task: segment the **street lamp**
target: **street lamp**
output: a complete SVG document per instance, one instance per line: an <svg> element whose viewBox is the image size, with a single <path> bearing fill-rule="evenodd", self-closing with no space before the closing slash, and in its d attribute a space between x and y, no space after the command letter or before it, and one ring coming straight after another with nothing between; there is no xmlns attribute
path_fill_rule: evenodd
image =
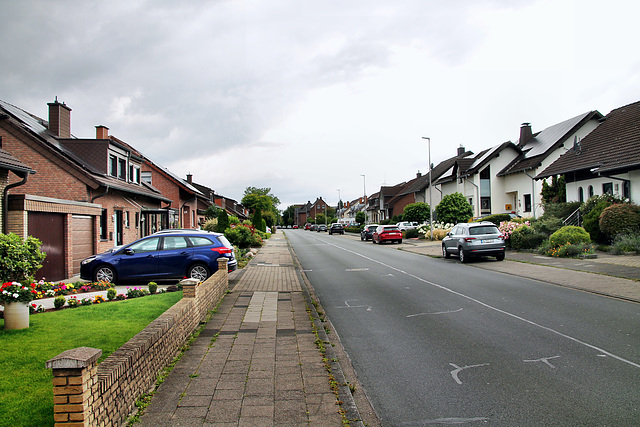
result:
<svg viewBox="0 0 640 427"><path fill-rule="evenodd" d="M431 156L430 141L430 137L421 137L428 141L428 150L429 172L429 198L430 220L430 240L433 241L433 226L432 203L432 169Z"/></svg>
<svg viewBox="0 0 640 427"><path fill-rule="evenodd" d="M363 177L364 201L365 211L365 223L366 225L367 221L368 218L366 214L367 205L366 186L366 176L363 174L360 175Z"/></svg>
<svg viewBox="0 0 640 427"><path fill-rule="evenodd" d="M339 199L337 205L337 207L338 218L341 218L341 213L338 213L338 211L342 210L341 209L339 203L340 205L341 200L340 189L337 189L337 190L339 194Z"/></svg>

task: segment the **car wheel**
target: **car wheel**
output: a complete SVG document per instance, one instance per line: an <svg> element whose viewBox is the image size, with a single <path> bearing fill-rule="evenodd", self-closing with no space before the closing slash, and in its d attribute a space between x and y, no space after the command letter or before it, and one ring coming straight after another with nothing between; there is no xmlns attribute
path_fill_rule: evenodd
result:
<svg viewBox="0 0 640 427"><path fill-rule="evenodd" d="M103 265L98 267L95 271L94 276L94 282L106 282L115 284L116 278L116 273L113 267L107 265Z"/></svg>
<svg viewBox="0 0 640 427"><path fill-rule="evenodd" d="M365 239L361 234L360 238L361 236L361 241L364 241Z"/></svg>
<svg viewBox="0 0 640 427"><path fill-rule="evenodd" d="M503 261L505 258L505 253L501 253L497 255L496 256L497 261Z"/></svg>
<svg viewBox="0 0 640 427"><path fill-rule="evenodd" d="M468 262L468 255L465 250L461 247L460 246L458 250L459 254L459 258L460 262L464 263Z"/></svg>
<svg viewBox="0 0 640 427"><path fill-rule="evenodd" d="M209 276L209 269L205 265L201 264L196 264L189 267L187 273L187 277L191 278L196 279L201 282L206 280Z"/></svg>
<svg viewBox="0 0 640 427"><path fill-rule="evenodd" d="M447 259L450 258L450 255L446 249L446 247L443 243L442 248L442 253L443 257Z"/></svg>

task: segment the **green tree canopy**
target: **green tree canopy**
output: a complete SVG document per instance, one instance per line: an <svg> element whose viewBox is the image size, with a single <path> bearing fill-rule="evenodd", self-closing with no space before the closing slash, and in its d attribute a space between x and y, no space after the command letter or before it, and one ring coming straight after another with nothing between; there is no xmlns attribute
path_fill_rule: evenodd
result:
<svg viewBox="0 0 640 427"><path fill-rule="evenodd" d="M363 224L366 222L366 216L364 212L357 212L355 218L355 219L357 223L362 225Z"/></svg>
<svg viewBox="0 0 640 427"><path fill-rule="evenodd" d="M217 219L218 221L216 227L216 231L222 233L224 233L226 229L230 226L229 218L227 213L225 209L220 209L218 213Z"/></svg>
<svg viewBox="0 0 640 427"><path fill-rule="evenodd" d="M553 176L550 184L548 184L546 180L542 180L542 186L541 195L543 203L562 203L566 202L566 182L564 176Z"/></svg>
<svg viewBox="0 0 640 427"><path fill-rule="evenodd" d="M444 196L441 202L437 205L436 210L438 221L455 224L462 222L466 222L473 217L473 209L464 196L460 192L455 193Z"/></svg>
<svg viewBox="0 0 640 427"><path fill-rule="evenodd" d="M284 210L282 214L282 221L284 225L293 225L295 221L295 206L291 205Z"/></svg>
<svg viewBox="0 0 640 427"><path fill-rule="evenodd" d="M425 203L421 202L405 205L403 212L404 212L403 219L405 221L414 221L421 222L426 221L430 219L430 214L429 205Z"/></svg>
<svg viewBox="0 0 640 427"><path fill-rule="evenodd" d="M280 201L275 195L271 194L271 188L259 188L250 186L246 188L241 202L244 206L252 211L259 208L265 211L272 211L277 214L277 207L280 203Z"/></svg>

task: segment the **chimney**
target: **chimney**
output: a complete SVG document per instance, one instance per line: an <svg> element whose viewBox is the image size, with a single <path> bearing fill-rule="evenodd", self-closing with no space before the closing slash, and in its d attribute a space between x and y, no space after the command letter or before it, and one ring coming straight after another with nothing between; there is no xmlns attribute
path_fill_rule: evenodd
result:
<svg viewBox="0 0 640 427"><path fill-rule="evenodd" d="M192 178L192 174L188 173L190 174L187 174L187 181L190 185L191 184L193 183Z"/></svg>
<svg viewBox="0 0 640 427"><path fill-rule="evenodd" d="M421 172L418 171L416 175L416 178L420 178L422 176Z"/></svg>
<svg viewBox="0 0 640 427"><path fill-rule="evenodd" d="M465 149L463 145L460 145L457 150L457 155L460 156L465 153L466 150Z"/></svg>
<svg viewBox="0 0 640 427"><path fill-rule="evenodd" d="M70 115L71 109L63 103L61 105L56 98L53 103L48 103L49 109L49 129L57 138L71 138L70 127Z"/></svg>
<svg viewBox="0 0 640 427"><path fill-rule="evenodd" d="M522 123L520 131L520 136L518 146L522 147L532 139L533 137L530 123Z"/></svg>
<svg viewBox="0 0 640 427"><path fill-rule="evenodd" d="M109 139L109 135L108 130L110 129L103 125L100 125L96 126L96 139Z"/></svg>

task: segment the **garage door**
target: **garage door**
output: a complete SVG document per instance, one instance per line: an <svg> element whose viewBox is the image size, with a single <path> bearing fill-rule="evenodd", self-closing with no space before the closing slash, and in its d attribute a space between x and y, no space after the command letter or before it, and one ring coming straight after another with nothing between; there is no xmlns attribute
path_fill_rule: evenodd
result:
<svg viewBox="0 0 640 427"><path fill-rule="evenodd" d="M72 248L73 264L73 275L78 275L80 272L80 264L82 260L94 254L93 239L93 228L94 220L92 216L72 215L72 238L73 244Z"/></svg>
<svg viewBox="0 0 640 427"><path fill-rule="evenodd" d="M35 279L39 280L44 277L48 281L56 281L65 279L64 236L65 236L64 223L64 215L38 212L28 212L28 234L37 238L42 242L41 249L46 255L42 268L35 273Z"/></svg>

